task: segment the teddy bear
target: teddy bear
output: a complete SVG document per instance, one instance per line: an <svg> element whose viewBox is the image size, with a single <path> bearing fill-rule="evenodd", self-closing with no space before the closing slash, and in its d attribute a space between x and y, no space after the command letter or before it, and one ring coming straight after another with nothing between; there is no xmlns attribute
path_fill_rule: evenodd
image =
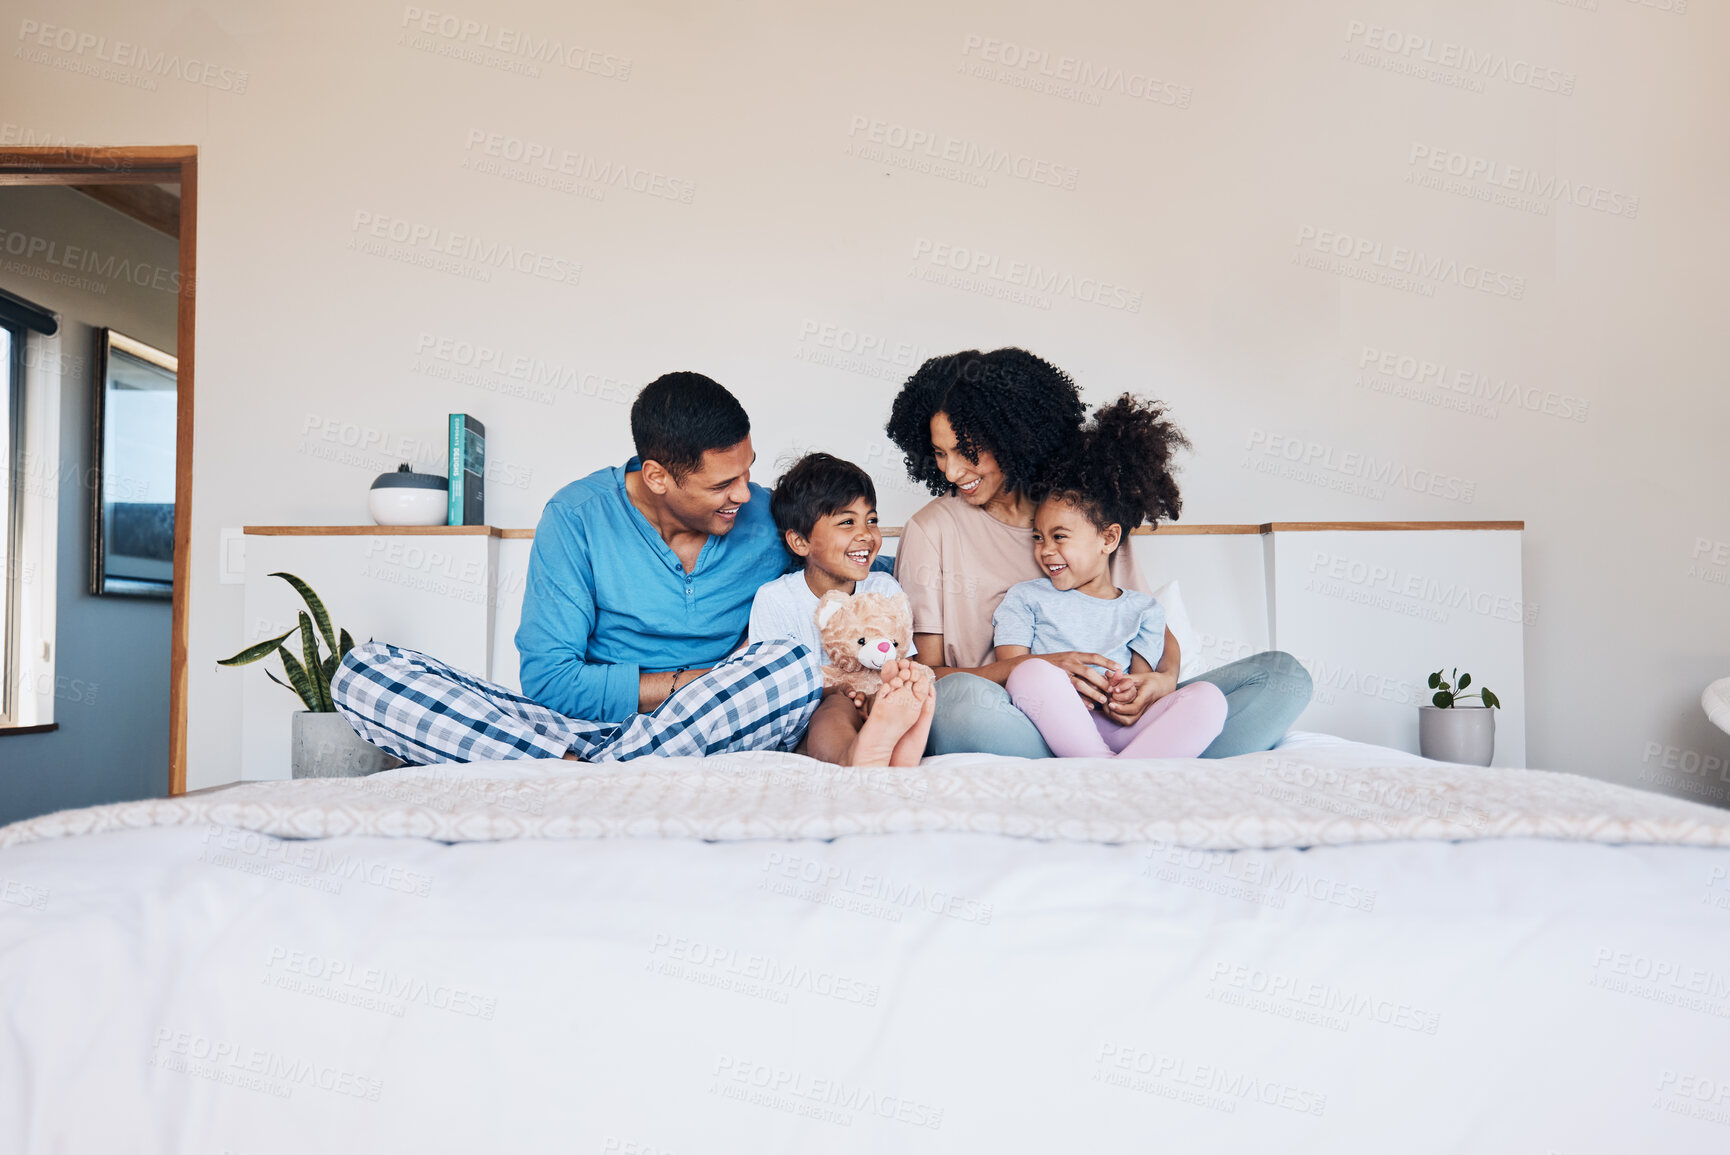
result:
<svg viewBox="0 0 1730 1155"><path fill-rule="evenodd" d="M836 687L870 696L876 693L882 685L880 670L888 661L912 655L912 621L910 604L905 594L847 594L832 589L821 598L814 615L828 663L822 670L825 689ZM927 666L918 667L925 677L934 676Z"/></svg>

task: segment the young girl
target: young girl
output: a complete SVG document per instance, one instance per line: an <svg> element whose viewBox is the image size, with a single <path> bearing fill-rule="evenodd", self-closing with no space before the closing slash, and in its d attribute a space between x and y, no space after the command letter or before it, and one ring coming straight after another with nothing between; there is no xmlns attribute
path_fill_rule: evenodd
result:
<svg viewBox="0 0 1730 1155"><path fill-rule="evenodd" d="M1032 656L1010 672L1006 687L1013 703L1032 720L1053 753L1061 757L1197 757L1221 731L1228 711L1224 693L1211 683L1197 681L1157 697L1155 669L1165 650L1165 613L1156 599L1139 591L1119 589L1112 581L1109 562L1115 550L1127 547L1127 532L1146 521L1177 517L1182 503L1169 468L1174 449L1189 443L1164 416L1164 408L1126 394L1101 410L1032 489L1036 501L1034 551L1046 577L1011 586L993 617L996 659L1078 651L1101 657L1107 686L1103 705L1083 697L1063 668Z"/></svg>

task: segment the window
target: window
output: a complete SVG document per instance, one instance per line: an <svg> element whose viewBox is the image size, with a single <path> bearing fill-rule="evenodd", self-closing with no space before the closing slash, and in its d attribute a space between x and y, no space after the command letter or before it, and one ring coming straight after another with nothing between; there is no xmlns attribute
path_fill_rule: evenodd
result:
<svg viewBox="0 0 1730 1155"><path fill-rule="evenodd" d="M0 726L40 726L52 723L53 694L54 582L57 515L57 471L47 472L58 458L59 366L59 320L50 312L0 288Z"/></svg>
<svg viewBox="0 0 1730 1155"><path fill-rule="evenodd" d="M20 551L20 529L24 483L22 410L24 389L23 356L26 345L23 329L0 321L0 447L4 452L5 469L0 470L0 676L0 724L15 720L20 672L18 645L20 606L19 588L25 576Z"/></svg>

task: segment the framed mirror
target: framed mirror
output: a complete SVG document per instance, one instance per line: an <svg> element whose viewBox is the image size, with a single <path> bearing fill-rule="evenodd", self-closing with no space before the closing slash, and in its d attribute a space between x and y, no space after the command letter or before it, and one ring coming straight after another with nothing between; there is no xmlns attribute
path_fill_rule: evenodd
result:
<svg viewBox="0 0 1730 1155"><path fill-rule="evenodd" d="M91 540L90 590L93 594L166 597L172 596L177 420L177 357L110 329L98 329L92 411Z"/></svg>

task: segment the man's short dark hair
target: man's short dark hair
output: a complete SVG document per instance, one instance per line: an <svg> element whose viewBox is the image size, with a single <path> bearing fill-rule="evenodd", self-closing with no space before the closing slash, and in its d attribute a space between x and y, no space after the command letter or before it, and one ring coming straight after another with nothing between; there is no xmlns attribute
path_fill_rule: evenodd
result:
<svg viewBox="0 0 1730 1155"><path fill-rule="evenodd" d="M663 465L678 483L700 468L704 453L737 445L750 435L750 423L744 408L728 390L708 377L694 372L673 372L657 378L642 389L633 404L629 418L637 456L644 461L653 460Z"/></svg>
<svg viewBox="0 0 1730 1155"><path fill-rule="evenodd" d="M868 473L858 466L827 453L808 453L794 463L778 481L770 495L770 511L784 545L789 531L809 540L819 519L840 511L862 496L875 508L876 498L874 485Z"/></svg>

